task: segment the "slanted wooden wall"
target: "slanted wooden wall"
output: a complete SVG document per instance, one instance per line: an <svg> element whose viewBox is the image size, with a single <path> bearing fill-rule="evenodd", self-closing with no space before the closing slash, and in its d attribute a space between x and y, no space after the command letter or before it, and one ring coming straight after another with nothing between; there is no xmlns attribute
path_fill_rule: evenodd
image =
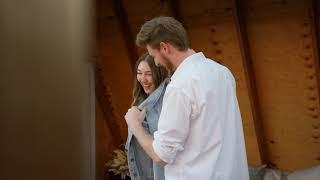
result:
<svg viewBox="0 0 320 180"><path fill-rule="evenodd" d="M191 40L192 46L195 50L204 52L206 56L227 66L233 73L237 82L237 90L243 121L248 160L251 165L256 165L265 163L272 167L288 170L295 170L320 164L320 153L319 58L319 2L315 0L192 0L185 1L161 0L151 1L147 0L98 0L97 7L97 25L98 52L97 75L99 94L97 104L105 111L110 111L99 116L97 127L101 134L109 134L102 143L114 143L102 151L106 160L112 149L125 142L127 129L123 117L131 102L131 94L134 63L143 50L135 47L134 43L135 37L141 25L147 20L160 15L172 16L181 21L188 30ZM99 125L109 126L109 129L103 129Z"/></svg>

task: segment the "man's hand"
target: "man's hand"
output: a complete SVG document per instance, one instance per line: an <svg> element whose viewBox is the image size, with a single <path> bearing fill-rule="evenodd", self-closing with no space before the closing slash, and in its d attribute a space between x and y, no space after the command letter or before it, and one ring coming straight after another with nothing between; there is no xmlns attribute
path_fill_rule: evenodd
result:
<svg viewBox="0 0 320 180"><path fill-rule="evenodd" d="M135 106L134 106L129 109L125 116L125 119L128 126L132 131L141 126L142 123L145 117L146 111L144 108L143 111L141 111Z"/></svg>

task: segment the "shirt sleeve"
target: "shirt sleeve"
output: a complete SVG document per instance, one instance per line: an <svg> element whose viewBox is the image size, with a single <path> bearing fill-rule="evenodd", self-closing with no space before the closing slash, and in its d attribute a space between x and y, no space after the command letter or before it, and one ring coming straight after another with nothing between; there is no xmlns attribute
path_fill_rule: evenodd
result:
<svg viewBox="0 0 320 180"><path fill-rule="evenodd" d="M189 132L190 118L191 113L192 109L192 105L189 97L180 89L171 87L167 91L164 97L163 104L159 120L158 126L158 130L154 134L153 148L156 154L164 161L169 164L174 162L176 156L178 152L184 150L184 145Z"/></svg>

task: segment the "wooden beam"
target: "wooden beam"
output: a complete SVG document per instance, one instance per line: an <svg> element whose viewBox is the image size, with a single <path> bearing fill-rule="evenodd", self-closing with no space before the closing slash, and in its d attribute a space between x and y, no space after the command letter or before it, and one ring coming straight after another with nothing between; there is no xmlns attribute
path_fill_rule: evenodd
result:
<svg viewBox="0 0 320 180"><path fill-rule="evenodd" d="M319 0L312 0L311 5L311 11L312 9L311 16L312 20L311 24L312 38L314 55L314 59L316 75L318 87L318 95L320 95L320 61L319 57L320 49L320 31L319 33L320 27L320 5ZM319 102L320 104L320 98L318 98Z"/></svg>
<svg viewBox="0 0 320 180"><path fill-rule="evenodd" d="M264 135L264 131L262 121L259 98L258 96L256 84L255 74L248 40L245 17L244 16L245 9L241 0L233 0L233 12L234 20L238 36L239 41L239 45L241 52L246 80L247 87L251 106L252 109L253 119L255 130L261 161L264 164L270 164L268 158L268 150L266 142L267 142Z"/></svg>
<svg viewBox="0 0 320 180"><path fill-rule="evenodd" d="M135 45L135 39L132 35L132 34L128 20L126 11L123 5L123 1L121 0L113 0L113 8L116 16L119 22L121 31L123 35L127 49L128 54L129 56L132 72L134 72L135 64L138 58L138 53L137 48Z"/></svg>

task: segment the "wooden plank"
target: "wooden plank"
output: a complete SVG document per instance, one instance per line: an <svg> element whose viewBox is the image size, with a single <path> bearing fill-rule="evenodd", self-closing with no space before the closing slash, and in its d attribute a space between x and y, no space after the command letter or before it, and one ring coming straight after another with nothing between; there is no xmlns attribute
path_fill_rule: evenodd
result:
<svg viewBox="0 0 320 180"><path fill-rule="evenodd" d="M252 59L247 35L246 24L243 11L245 10L243 6L243 2L240 2L240 0L234 0L234 19L239 41L239 44L243 62L248 90L253 116L255 131L259 148L260 157L263 164L269 164L268 159L268 149L266 145L266 140L264 136L264 130L262 122L262 118L260 110L260 105L259 98L257 92L255 74L254 69L252 63Z"/></svg>

